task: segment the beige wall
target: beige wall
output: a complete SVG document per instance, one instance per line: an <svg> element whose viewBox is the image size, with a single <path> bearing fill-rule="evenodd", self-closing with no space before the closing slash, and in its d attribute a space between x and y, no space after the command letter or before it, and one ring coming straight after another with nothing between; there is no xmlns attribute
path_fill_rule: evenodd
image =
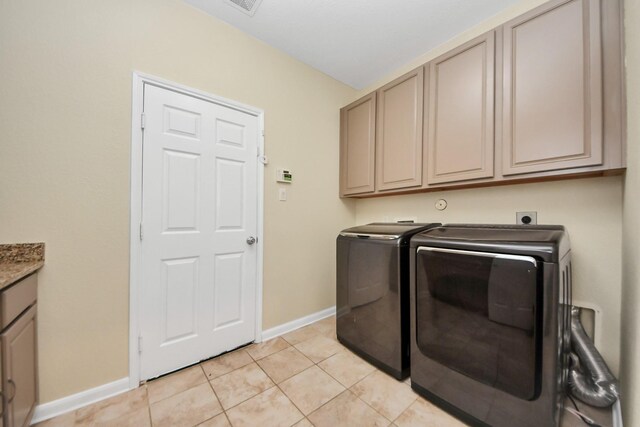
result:
<svg viewBox="0 0 640 427"><path fill-rule="evenodd" d="M41 402L47 402L128 376L129 179L132 70L138 70L266 110L266 150L271 162L265 173L264 329L333 306L334 302L334 237L337 230L355 223L353 202L338 200L338 158L339 108L353 98L355 91L178 0L54 1L3 0L0 4L0 242L46 241L46 265L40 275L39 302L39 326ZM290 167L295 174L287 202L277 202L276 167Z"/></svg>
<svg viewBox="0 0 640 427"><path fill-rule="evenodd" d="M613 371L618 373L620 361L620 332L622 233L622 189L623 177L609 177L557 182L462 190L360 200L356 201L356 222L361 223L376 220L394 220L401 217L416 217L420 220L442 222L501 223L515 223L515 211L529 210L538 211L538 222L542 224L564 224L568 229L571 236L574 273L574 297L577 301L589 303L602 309L602 334L596 343ZM368 93L389 81L419 66L461 44L500 25L510 19L546 2L546 0L524 0L488 20L459 35L433 50L422 55L373 85L359 92L356 98ZM444 212L435 211L434 204L438 198L445 198L450 204Z"/></svg>
<svg viewBox="0 0 640 427"><path fill-rule="evenodd" d="M628 166L624 186L623 231L623 247L622 332L621 378L623 387L623 410L626 426L640 426L640 316L638 312L640 305L640 227L640 2L636 0L625 0L625 20L627 92L628 143L627 156Z"/></svg>

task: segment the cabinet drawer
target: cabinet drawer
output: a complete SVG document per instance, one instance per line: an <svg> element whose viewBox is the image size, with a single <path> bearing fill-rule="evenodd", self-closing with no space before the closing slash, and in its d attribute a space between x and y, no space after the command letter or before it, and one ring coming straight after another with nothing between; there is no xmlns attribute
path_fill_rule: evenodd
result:
<svg viewBox="0 0 640 427"><path fill-rule="evenodd" d="M32 274L6 289L0 293L0 320L2 329L6 328L17 316L36 301L37 297L37 274Z"/></svg>

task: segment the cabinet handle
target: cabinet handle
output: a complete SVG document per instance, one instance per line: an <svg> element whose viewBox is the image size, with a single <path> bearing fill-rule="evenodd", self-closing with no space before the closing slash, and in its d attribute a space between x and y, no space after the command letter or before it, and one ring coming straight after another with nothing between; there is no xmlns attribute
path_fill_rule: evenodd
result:
<svg viewBox="0 0 640 427"><path fill-rule="evenodd" d="M11 379L10 380L9 378L8 383L13 386L13 393L11 397L9 398L7 403L9 404L12 403L13 399L15 398L16 392L16 386L15 382Z"/></svg>

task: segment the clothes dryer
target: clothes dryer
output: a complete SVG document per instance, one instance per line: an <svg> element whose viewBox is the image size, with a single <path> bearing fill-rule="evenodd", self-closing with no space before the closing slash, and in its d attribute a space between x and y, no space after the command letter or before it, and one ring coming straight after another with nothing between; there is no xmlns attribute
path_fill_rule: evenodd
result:
<svg viewBox="0 0 640 427"><path fill-rule="evenodd" d="M446 225L415 235L411 241L411 385L418 393L467 422L475 425L537 427L559 425L567 375L569 349L571 289L571 265L569 238L563 226L516 226Z"/></svg>

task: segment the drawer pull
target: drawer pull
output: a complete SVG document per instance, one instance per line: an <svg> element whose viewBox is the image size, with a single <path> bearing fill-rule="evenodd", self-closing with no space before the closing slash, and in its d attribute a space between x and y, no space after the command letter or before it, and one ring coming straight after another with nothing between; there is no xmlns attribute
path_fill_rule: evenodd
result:
<svg viewBox="0 0 640 427"><path fill-rule="evenodd" d="M16 386L15 382L11 379L10 380L9 378L8 383L13 386L13 393L11 397L9 398L7 403L9 404L12 403L13 399L15 398L16 392Z"/></svg>

